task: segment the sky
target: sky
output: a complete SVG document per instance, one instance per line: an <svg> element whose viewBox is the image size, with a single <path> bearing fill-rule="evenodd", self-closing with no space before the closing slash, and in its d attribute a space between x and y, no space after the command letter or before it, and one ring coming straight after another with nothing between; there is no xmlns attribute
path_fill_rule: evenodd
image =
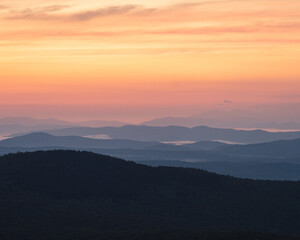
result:
<svg viewBox="0 0 300 240"><path fill-rule="evenodd" d="M36 116L80 119L95 118L136 121L167 115L186 116L213 109L231 109L262 105L296 104L300 102L300 0L205 0L191 1L169 0L109 0L0 0L0 115L32 115Z"/></svg>

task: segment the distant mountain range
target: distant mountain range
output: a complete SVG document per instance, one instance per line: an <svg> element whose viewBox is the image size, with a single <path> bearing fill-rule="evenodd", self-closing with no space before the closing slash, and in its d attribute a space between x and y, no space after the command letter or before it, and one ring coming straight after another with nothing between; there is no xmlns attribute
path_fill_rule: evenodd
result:
<svg viewBox="0 0 300 240"><path fill-rule="evenodd" d="M17 148L24 149L35 148L35 149L47 147L52 149L56 147L59 148L86 149L117 149L122 150L127 149L128 151L133 150L161 151L198 151L211 150L227 145L223 143L210 141L202 141L190 144L180 145L169 144L158 142L148 142L138 141L123 139L96 139L77 136L54 136L46 133L38 132L25 135L19 136L7 139L0 141L0 155L1 153L1 147L3 151L4 150L10 148Z"/></svg>
<svg viewBox="0 0 300 240"><path fill-rule="evenodd" d="M217 150L223 154L239 156L256 157L262 157L266 156L275 158L294 157L299 157L300 159L300 137L299 139L289 140L283 140L265 143L258 144L240 145L230 145L222 146Z"/></svg>
<svg viewBox="0 0 300 240"><path fill-rule="evenodd" d="M179 145L181 146L156 142L145 142L122 139L105 140L93 139L76 136L54 136L44 133L34 133L0 141L0 155L11 153L44 150L64 149L77 150L86 150L97 153L118 157L125 159L147 164L153 166L170 166L198 168L239 177L265 179L290 180L300 180L300 139L271 142L267 143L243 145L230 145L218 142L210 141L202 141L190 144Z"/></svg>
<svg viewBox="0 0 300 240"><path fill-rule="evenodd" d="M45 131L50 134L58 136L89 136L102 134L114 139L127 139L139 141L158 141L162 142L169 141L213 141L218 140L239 143L259 143L280 140L284 140L300 138L300 131L296 132L270 132L259 130L239 130L229 129L213 128L202 126L192 128L180 127L177 126L161 127L139 126L133 125L128 125L120 127L105 127L99 128L77 127Z"/></svg>
<svg viewBox="0 0 300 240"><path fill-rule="evenodd" d="M43 125L24 125L12 124L8 124L6 125L0 125L0 136L4 137L21 133L32 132L46 131L50 129L59 129L67 127L71 127L75 125L51 125L47 124Z"/></svg>
<svg viewBox="0 0 300 240"><path fill-rule="evenodd" d="M55 119L38 119L26 117L10 117L8 118L0 118L0 136L10 135L25 132L31 132L47 130L52 129L58 129L66 127L78 126L69 122L68 122Z"/></svg>
<svg viewBox="0 0 300 240"><path fill-rule="evenodd" d="M128 125L128 123L119 121L113 121L97 120L92 120L88 121L75 122L76 124L77 125L91 127L105 127L109 126L114 127L118 127L126 125Z"/></svg>
<svg viewBox="0 0 300 240"><path fill-rule="evenodd" d="M281 182L244 180L193 169L162 167L154 168L101 155L86 152L64 151L50 151L48 152L22 153L9 155L0 158L0 230L1 238L13 240L18 239L73 239L147 239L174 239L208 239L281 240L294 238L268 234L282 234L295 236L300 236L299 224L300 220L300 182Z"/></svg>
<svg viewBox="0 0 300 240"><path fill-rule="evenodd" d="M33 133L26 135L7 139L0 141L0 147L10 147L33 148L47 147L80 148L94 148L117 149L129 148L132 149L143 149L157 146L158 145L166 145L158 142L142 142L130 140L114 139L103 140L99 139L93 139L76 136L53 136L49 134L43 133Z"/></svg>
<svg viewBox="0 0 300 240"><path fill-rule="evenodd" d="M168 152L167 156L177 158L179 157L194 158L203 156L208 157L208 160L213 161L220 159L224 160L224 156L234 162L236 158L241 159L256 159L257 162L260 158L268 158L273 160L273 163L286 158L295 159L300 158L300 139L274 141L266 143L241 145L234 145L211 141L200 141L195 143L180 145L167 144L153 141L151 142L147 142L124 139L108 139L104 140L87 138L78 136L55 136L45 133L34 133L30 134L7 139L0 141L0 147L5 148L31 148L54 147L66 148L89 149L121 149L130 151L131 150L140 150L157 152L162 154ZM176 152L175 156L170 152ZM149 157L154 156L149 153Z"/></svg>
<svg viewBox="0 0 300 240"><path fill-rule="evenodd" d="M70 127L78 127L80 126L91 127L118 126L122 126L128 124L123 122L113 121L104 121L100 120L76 122L64 121L56 119L41 119L25 117L10 117L8 118L0 118L0 136L12 135L15 134L33 132L49 130L54 129L58 129Z"/></svg>
<svg viewBox="0 0 300 240"><path fill-rule="evenodd" d="M71 124L71 122L56 119L50 118L52 119L40 119L29 117L7 117L5 118L0 118L0 126L3 125L19 125L26 126L45 125L66 126L70 125L76 125L74 124L75 123Z"/></svg>
<svg viewBox="0 0 300 240"><path fill-rule="evenodd" d="M142 122L141 125L152 126L161 126L159 127L173 126L194 127L206 125L207 126L219 128L231 128L260 129L295 130L300 130L300 122L274 122L258 121L248 122L244 119L245 120L236 120L232 119L228 120L220 119L210 119L192 116L193 117L168 117L158 118L148 121Z"/></svg>
<svg viewBox="0 0 300 240"><path fill-rule="evenodd" d="M53 118L49 119L45 119L26 117L8 117L4 118L0 118L0 126L3 125L16 125L27 126L44 125L65 126L84 126L91 127L112 126L122 126L127 124L128 123L117 121L93 120L85 121L77 121L79 122L71 121L67 121L55 119Z"/></svg>
<svg viewBox="0 0 300 240"><path fill-rule="evenodd" d="M227 128L217 128L207 127L203 125L215 125L212 120L199 121L199 119L189 118L164 118L142 123L144 125L129 125L125 122L113 121L107 121L97 120L93 121L71 122L54 119L40 119L24 117L14 117L10 118L0 118L0 138L6 136L16 136L33 132L47 132L53 135L60 135L64 136L69 135L83 136L98 135L107 135L111 138L128 139L142 141L182 141L186 140L191 141L212 141L217 140L230 141L240 143L256 143L280 140L299 138L300 134L296 133L272 133L260 130L238 130ZM281 129L283 125L278 123L262 123L260 128L268 127ZM298 129L297 123L289 122L289 129ZM186 121L192 124L181 124Z"/></svg>

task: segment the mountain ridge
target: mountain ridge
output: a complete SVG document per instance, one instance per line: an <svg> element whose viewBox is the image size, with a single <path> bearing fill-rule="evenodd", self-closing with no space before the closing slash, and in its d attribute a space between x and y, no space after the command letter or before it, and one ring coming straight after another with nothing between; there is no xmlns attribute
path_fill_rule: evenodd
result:
<svg viewBox="0 0 300 240"><path fill-rule="evenodd" d="M50 134L42 132L37 132L29 134L7 139L0 141L0 147L55 147L53 146L60 147L97 148L129 148L136 149L145 148L161 144L164 144L157 142L140 142L132 140L120 139L95 139L77 136L54 136Z"/></svg>
<svg viewBox="0 0 300 240"><path fill-rule="evenodd" d="M102 134L108 135L110 138L121 139L128 139L140 141L211 141L220 140L241 143L256 143L267 142L285 139L293 139L300 138L300 131L292 132L269 132L261 130L239 130L223 128L212 128L205 126L200 126L192 128L181 127L179 126L157 127L132 125L127 125L120 127L113 127L91 128L86 127L72 128L68 128L57 130L44 131L53 135L71 135L84 136Z"/></svg>
<svg viewBox="0 0 300 240"><path fill-rule="evenodd" d="M65 151L42 151L31 153L10 154L0 158L0 208L2 215L0 219L1 234L16 232L26 235L27 231L33 231L40 237L44 235L50 236L64 231L66 239L79 239L92 230L96 235L104 234L115 236L115 234L138 229L142 232L149 230L164 229L170 228L180 230L188 227L193 231L204 231L209 229L215 231L259 231L259 232L300 236L298 225L300 218L300 209L299 205L300 193L300 182L258 181L241 179L219 175L200 170L165 167L154 168L110 157L87 152ZM11 218L3 218L9 214L15 217Z"/></svg>

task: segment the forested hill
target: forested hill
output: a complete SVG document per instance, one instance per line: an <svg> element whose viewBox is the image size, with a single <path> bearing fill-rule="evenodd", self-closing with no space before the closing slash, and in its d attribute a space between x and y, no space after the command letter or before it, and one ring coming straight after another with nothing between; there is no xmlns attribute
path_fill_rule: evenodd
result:
<svg viewBox="0 0 300 240"><path fill-rule="evenodd" d="M41 152L12 154L0 157L0 239L124 239L127 235L132 239L174 239L174 235L182 239L288 239L290 238L268 235L270 233L300 236L300 182L281 182L245 180L214 174L202 170L165 167L154 168L110 157L87 152L65 151L53 151ZM261 232L262 234L248 233L250 232ZM218 233L224 231L228 233Z"/></svg>

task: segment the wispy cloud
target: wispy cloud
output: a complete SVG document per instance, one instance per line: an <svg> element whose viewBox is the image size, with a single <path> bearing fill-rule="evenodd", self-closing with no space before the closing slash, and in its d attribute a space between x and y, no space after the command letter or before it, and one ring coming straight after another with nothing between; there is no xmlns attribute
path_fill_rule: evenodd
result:
<svg viewBox="0 0 300 240"><path fill-rule="evenodd" d="M279 8L270 9L263 7L255 7L251 2L244 0L245 4L241 3L241 1L233 0L223 1L202 1L190 3L182 3L165 6L155 7L149 7L141 5L131 4L118 5L96 8L92 9L84 8L84 10L78 10L60 11L72 6L64 5L51 5L43 7L18 9L12 11L7 15L3 15L3 18L14 20L65 21L82 22L105 17L114 17L127 16L136 18L136 25L140 21L144 19L148 21L159 22L175 22L212 21L225 22L229 20L239 19L239 21L250 21L257 18L286 18L299 17L299 13L293 8L289 8L283 11ZM291 3L298 4L294 1L290 0ZM246 8L247 4L251 4L249 8ZM232 28L233 32L237 28ZM263 1L268 3L268 0Z"/></svg>
<svg viewBox="0 0 300 240"><path fill-rule="evenodd" d="M141 101L150 106L155 100L158 106L169 101L177 109L178 105L193 106L197 109L202 104L221 104L227 108L247 102L270 101L287 99L274 96L274 92L278 95L282 93L293 96L292 101L297 100L300 75L298 69L300 58L300 0L193 0L189 3L172 4L173 0L152 1L128 0L68 0L64 1L54 0L0 0L0 98L1 102L22 102L27 98L29 103L38 102L51 103L82 102L89 104L96 102L106 102L112 96L117 96L116 101L124 103L129 98L133 107ZM45 88L45 94L39 91L31 92L22 96L24 89L35 89L39 85ZM136 94L126 94L132 88ZM114 91L117 87L121 88L117 95ZM77 87L66 87L65 82ZM102 86L109 86L107 92ZM48 91L50 85L56 86ZM149 93L149 88L155 89ZM142 86L139 91L138 83ZM38 98L36 92L40 93Z"/></svg>
<svg viewBox="0 0 300 240"><path fill-rule="evenodd" d="M85 21L90 20L95 18L99 18L109 16L123 15L134 11L142 8L136 5L111 6L94 10L89 10L72 13L67 14L65 13L56 13L68 7L67 5L56 5L52 6L48 6L43 8L25 9L21 11L9 13L11 14L6 19L13 20L53 20L76 21Z"/></svg>
<svg viewBox="0 0 300 240"><path fill-rule="evenodd" d="M104 8L99 9L90 11L81 12L73 14L67 17L68 18L74 20L82 21L89 20L95 18L103 17L107 16L116 15L121 15L129 13L138 8L138 6L136 5L126 5L124 6L115 6Z"/></svg>
<svg viewBox="0 0 300 240"><path fill-rule="evenodd" d="M16 10L10 12L6 19L13 20L52 20L85 21L97 18L105 17L110 16L118 16L127 14L132 16L149 17L149 16L156 17L161 16L165 17L174 13L184 13L188 11L193 11L199 7L204 5L217 3L218 2L225 2L223 1L201 1L203 2L186 3L182 3L171 5L159 7L154 7L150 8L142 5L129 4L121 5L117 5L111 6L88 10L85 10L67 13L59 13L60 10L71 7L67 5L52 5L40 8L27 8Z"/></svg>
<svg viewBox="0 0 300 240"><path fill-rule="evenodd" d="M51 12L55 12L60 11L62 10L71 7L68 5L50 5L52 6L48 6L41 8L41 11L48 12L48 13Z"/></svg>
<svg viewBox="0 0 300 240"><path fill-rule="evenodd" d="M49 5L49 6L33 8L27 8L19 10L12 10L6 18L6 19L13 20L49 20L54 19L58 16L53 15L60 11L70 7L67 5Z"/></svg>

